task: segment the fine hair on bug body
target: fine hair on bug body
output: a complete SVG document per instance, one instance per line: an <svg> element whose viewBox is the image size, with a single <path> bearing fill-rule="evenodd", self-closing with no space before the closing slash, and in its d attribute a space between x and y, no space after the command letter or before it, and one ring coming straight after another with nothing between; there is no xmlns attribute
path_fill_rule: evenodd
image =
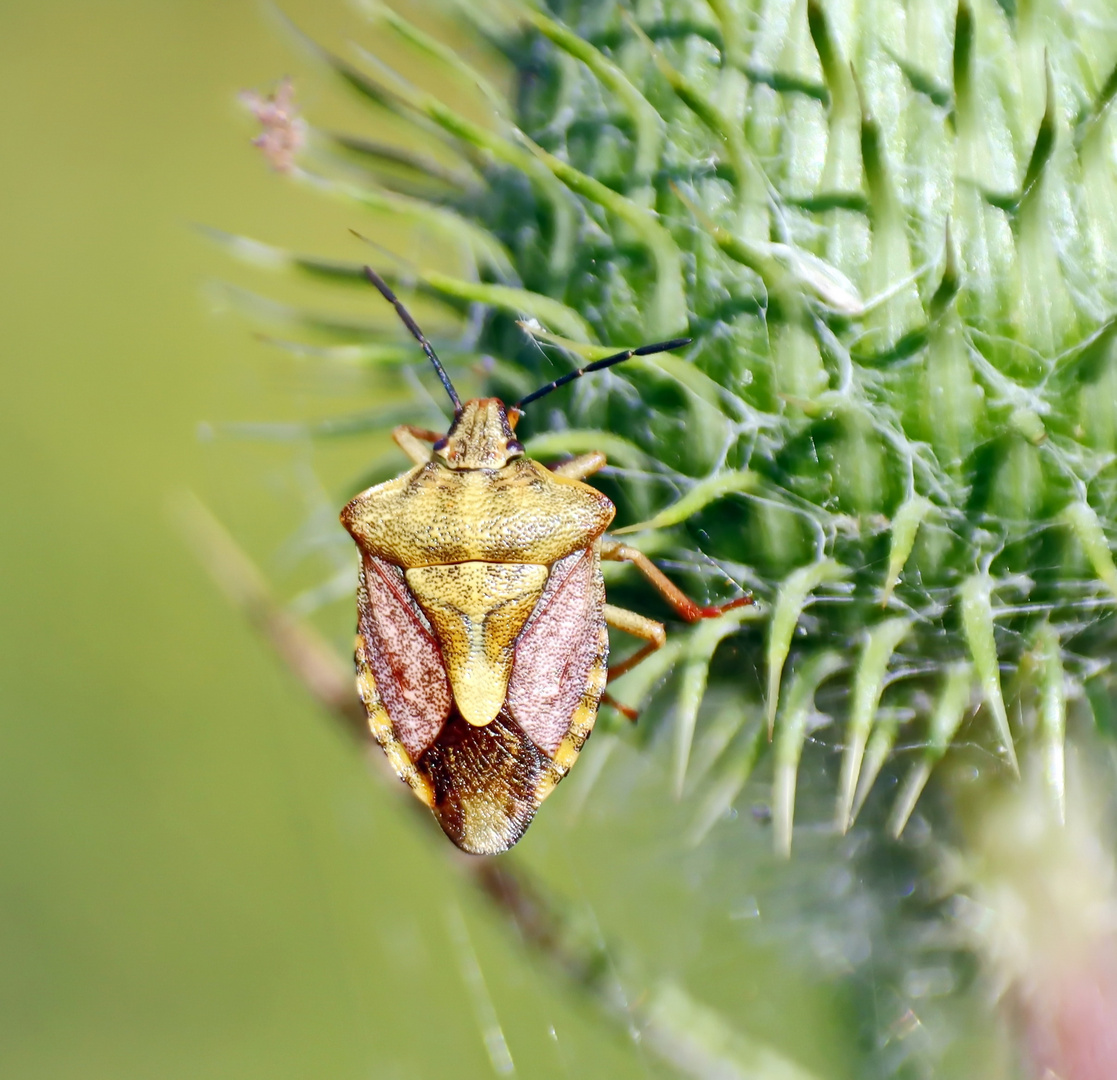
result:
<svg viewBox="0 0 1117 1080"><path fill-rule="evenodd" d="M492 854L507 850L522 836L541 803L570 769L592 729L609 680L631 669L666 641L663 624L606 603L601 560L632 562L686 621L712 617L751 601L747 596L713 608L691 602L642 552L604 536L616 510L607 497L583 481L607 464L602 452L587 453L549 468L528 458L514 431L524 407L572 380L631 358L682 347L690 342L684 337L620 352L571 371L508 407L496 397L461 401L429 341L384 280L366 266L366 278L395 309L430 361L453 405L454 420L445 434L403 425L392 436L414 465L407 473L358 494L340 513L360 552L356 649L357 686L372 732L399 776L433 812L449 838L466 853ZM608 626L641 638L644 644L620 664L608 668ZM633 720L634 712L607 699Z"/></svg>

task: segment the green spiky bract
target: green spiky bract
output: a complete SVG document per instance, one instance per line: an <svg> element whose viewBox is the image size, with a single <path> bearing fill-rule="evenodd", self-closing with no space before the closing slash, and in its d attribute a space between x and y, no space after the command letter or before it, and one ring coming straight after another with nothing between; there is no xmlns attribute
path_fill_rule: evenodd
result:
<svg viewBox="0 0 1117 1080"><path fill-rule="evenodd" d="M318 189L409 219L448 253L449 270L364 248L345 266L226 238L239 255L324 276L357 279L366 259L398 288L479 317L479 335L446 351L451 373L473 393L476 356L495 357L484 389L510 399L608 352L685 333L695 342L681 353L640 358L537 403L522 422L529 452L550 455L605 449L617 471L603 478L634 544L668 560L691 590L718 601L750 589L759 607L674 635L666 660L618 685L618 696L637 704L673 660L672 785L686 791L694 747L706 738L690 843L715 839L758 762L770 756L775 848L791 853L797 794L808 793L814 819L846 832L864 807L874 844L903 832L942 759L977 761L983 776L1005 782L1034 763L1056 820L1066 813L1064 750L1069 722L1085 742L1108 733L1117 574L1108 544L1117 523L1117 126L1108 113L1117 85L1117 25L1107 3L877 2L855 5L817 0L665 0L657 4L556 0L546 9L511 0L458 12L511 63L514 89L504 96L449 49L387 9L370 9L379 29L458 80L468 105L431 93L362 53L354 62L306 45L374 108L409 120L413 143L390 149L360 137L314 132L294 174ZM372 335L285 312L376 367L401 362L398 334ZM616 595L648 606L625 576ZM926 814L949 817L949 797Z"/></svg>

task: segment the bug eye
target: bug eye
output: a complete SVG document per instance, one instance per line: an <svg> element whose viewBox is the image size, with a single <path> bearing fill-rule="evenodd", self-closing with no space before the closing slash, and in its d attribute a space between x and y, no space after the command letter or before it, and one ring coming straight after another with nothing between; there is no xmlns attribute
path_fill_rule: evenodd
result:
<svg viewBox="0 0 1117 1080"><path fill-rule="evenodd" d="M432 450L436 452L445 449L448 444L448 439L444 437L436 441L433 445Z"/></svg>
<svg viewBox="0 0 1117 1080"><path fill-rule="evenodd" d="M524 448L523 444L513 438L506 443L507 451L512 454L522 453L524 452Z"/></svg>

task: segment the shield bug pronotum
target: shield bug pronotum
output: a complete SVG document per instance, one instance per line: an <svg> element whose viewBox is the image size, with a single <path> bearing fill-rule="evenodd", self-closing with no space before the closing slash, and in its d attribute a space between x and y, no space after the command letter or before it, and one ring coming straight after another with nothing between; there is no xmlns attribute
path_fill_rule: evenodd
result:
<svg viewBox="0 0 1117 1080"><path fill-rule="evenodd" d="M548 468L526 457L513 432L524 407L572 379L637 356L679 348L689 339L672 340L618 353L571 372L508 407L495 397L462 403L428 340L386 283L367 266L365 275L397 312L433 365L453 404L454 419L446 435L403 425L392 437L415 465L402 475L358 494L342 511L341 520L361 551L356 650L357 685L372 731L396 772L435 814L447 835L467 853L488 854L507 850L522 836L540 804L569 770L591 732L607 680L629 670L665 642L663 624L606 603L600 560L632 561L684 619L694 621L751 601L747 596L715 608L692 603L643 553L603 536L616 511L607 496L581 482L607 464L603 453L589 453ZM609 670L607 626L627 631L645 642L632 656Z"/></svg>

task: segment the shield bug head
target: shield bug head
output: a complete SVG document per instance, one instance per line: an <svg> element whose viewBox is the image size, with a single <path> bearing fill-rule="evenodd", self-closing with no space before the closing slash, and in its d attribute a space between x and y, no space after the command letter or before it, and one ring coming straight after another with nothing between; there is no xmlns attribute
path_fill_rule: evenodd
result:
<svg viewBox="0 0 1117 1080"><path fill-rule="evenodd" d="M592 729L608 676L628 670L665 641L662 624L606 606L600 560L632 560L687 620L720 614L721 608L700 608L687 599L641 553L603 537L616 511L606 496L581 481L605 466L604 454L588 454L549 469L526 457L514 429L524 407L574 379L634 357L684 346L689 339L677 339L614 354L555 380L508 408L496 397L462 403L431 344L385 282L368 267L366 277L394 307L431 362L453 405L454 419L446 435L404 425L393 436L415 465L406 473L357 495L340 516L361 552L356 650L357 684L372 731L398 774L434 812L446 834L467 853L503 852L521 837L541 802L570 769ZM644 646L609 673L607 623L644 638Z"/></svg>

